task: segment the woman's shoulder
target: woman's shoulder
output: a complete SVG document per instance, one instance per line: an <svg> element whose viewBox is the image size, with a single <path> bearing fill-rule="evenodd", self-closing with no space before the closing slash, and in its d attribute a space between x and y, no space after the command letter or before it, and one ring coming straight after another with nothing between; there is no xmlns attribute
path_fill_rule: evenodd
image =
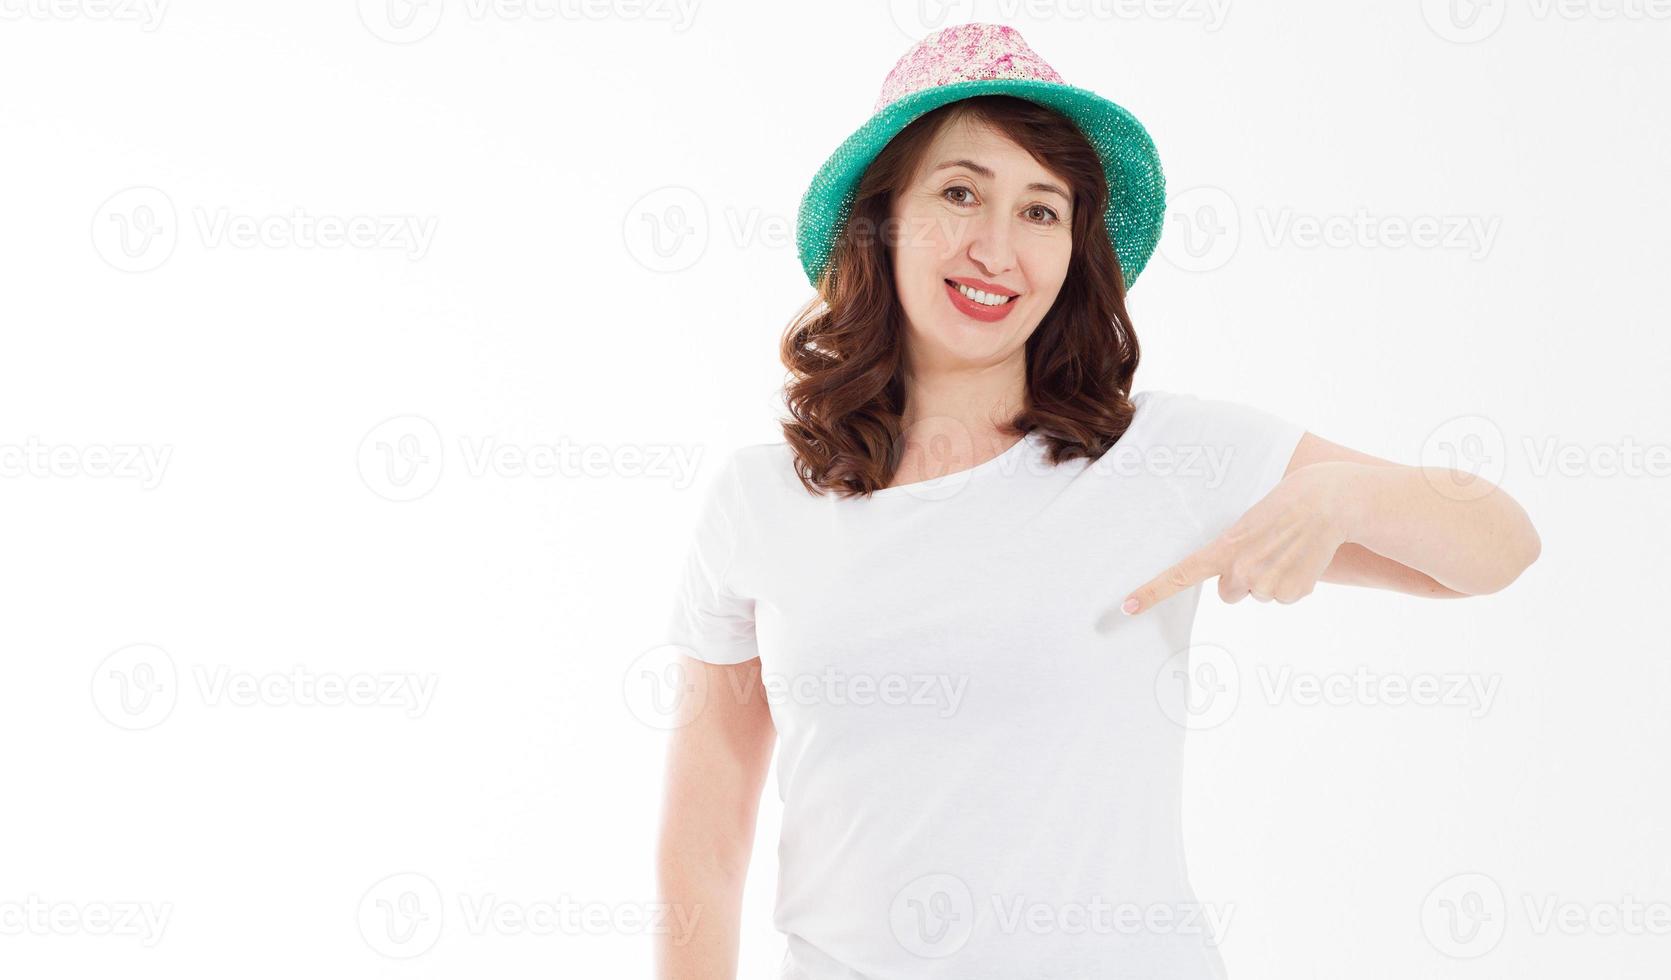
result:
<svg viewBox="0 0 1671 980"><path fill-rule="evenodd" d="M1129 396L1134 406L1133 426L1141 419L1150 424L1174 424L1190 426L1209 426L1256 411L1252 406L1233 400L1168 389L1145 389Z"/></svg>
<svg viewBox="0 0 1671 980"><path fill-rule="evenodd" d="M1196 394L1171 389L1150 388L1133 392L1129 397L1135 408L1140 412L1147 409L1153 412L1182 410L1207 400Z"/></svg>
<svg viewBox="0 0 1671 980"><path fill-rule="evenodd" d="M1134 409L1132 418L1127 431L1137 433L1150 432L1185 422L1195 413L1202 401L1199 396L1168 389L1149 388L1132 393L1129 397Z"/></svg>
<svg viewBox="0 0 1671 980"><path fill-rule="evenodd" d="M731 483L731 490L744 503L763 501L795 489L804 490L795 474L793 454L787 442L781 439L740 445L722 452L717 461L718 479Z"/></svg>
<svg viewBox="0 0 1671 980"><path fill-rule="evenodd" d="M1161 389L1150 389L1131 395L1135 413L1122 441L1137 444L1192 447L1257 446L1266 443L1294 443L1304 429L1284 417L1240 400Z"/></svg>

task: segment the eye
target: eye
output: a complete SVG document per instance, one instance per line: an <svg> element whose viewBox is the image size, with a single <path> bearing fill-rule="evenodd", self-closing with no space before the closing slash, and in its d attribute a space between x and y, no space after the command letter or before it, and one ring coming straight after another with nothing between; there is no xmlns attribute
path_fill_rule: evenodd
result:
<svg viewBox="0 0 1671 980"><path fill-rule="evenodd" d="M1047 217L1037 219L1041 224L1048 225L1052 225L1060 221L1059 217L1053 209L1043 205L1033 205L1026 213L1031 214L1034 212L1041 212Z"/></svg>
<svg viewBox="0 0 1671 980"><path fill-rule="evenodd" d="M971 188L963 185L954 185L945 189L942 193L943 197L957 191L961 191L972 196L973 192ZM951 203L958 204L966 203L953 199Z"/></svg>

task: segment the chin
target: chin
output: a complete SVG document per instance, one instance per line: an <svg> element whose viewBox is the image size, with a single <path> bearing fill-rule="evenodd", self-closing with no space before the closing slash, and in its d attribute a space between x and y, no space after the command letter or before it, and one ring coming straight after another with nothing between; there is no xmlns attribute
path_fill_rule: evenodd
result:
<svg viewBox="0 0 1671 980"><path fill-rule="evenodd" d="M928 330L928 340L948 357L973 363L991 361L995 355L1003 353L1016 336L1016 325L1011 323L985 324L954 316L938 319Z"/></svg>

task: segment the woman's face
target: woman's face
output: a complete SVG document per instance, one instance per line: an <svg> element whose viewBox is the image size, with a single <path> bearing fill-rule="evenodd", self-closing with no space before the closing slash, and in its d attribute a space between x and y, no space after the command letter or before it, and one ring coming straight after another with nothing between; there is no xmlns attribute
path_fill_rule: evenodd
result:
<svg viewBox="0 0 1671 980"><path fill-rule="evenodd" d="M979 366L1014 356L1052 306L1065 277L1072 252L1071 190L1065 181L1044 169L1026 150L984 124L966 118L944 127L933 141L909 187L893 201L891 216L899 234L890 241L894 274L907 325L909 347L915 368ZM970 288L986 295L968 295Z"/></svg>

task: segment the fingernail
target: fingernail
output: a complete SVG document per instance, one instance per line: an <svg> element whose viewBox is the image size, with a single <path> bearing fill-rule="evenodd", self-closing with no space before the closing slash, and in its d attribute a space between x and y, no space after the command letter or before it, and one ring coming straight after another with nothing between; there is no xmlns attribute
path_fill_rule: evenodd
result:
<svg viewBox="0 0 1671 980"><path fill-rule="evenodd" d="M1122 612L1128 615L1136 614L1139 606L1139 600L1134 597L1126 599L1121 608Z"/></svg>

